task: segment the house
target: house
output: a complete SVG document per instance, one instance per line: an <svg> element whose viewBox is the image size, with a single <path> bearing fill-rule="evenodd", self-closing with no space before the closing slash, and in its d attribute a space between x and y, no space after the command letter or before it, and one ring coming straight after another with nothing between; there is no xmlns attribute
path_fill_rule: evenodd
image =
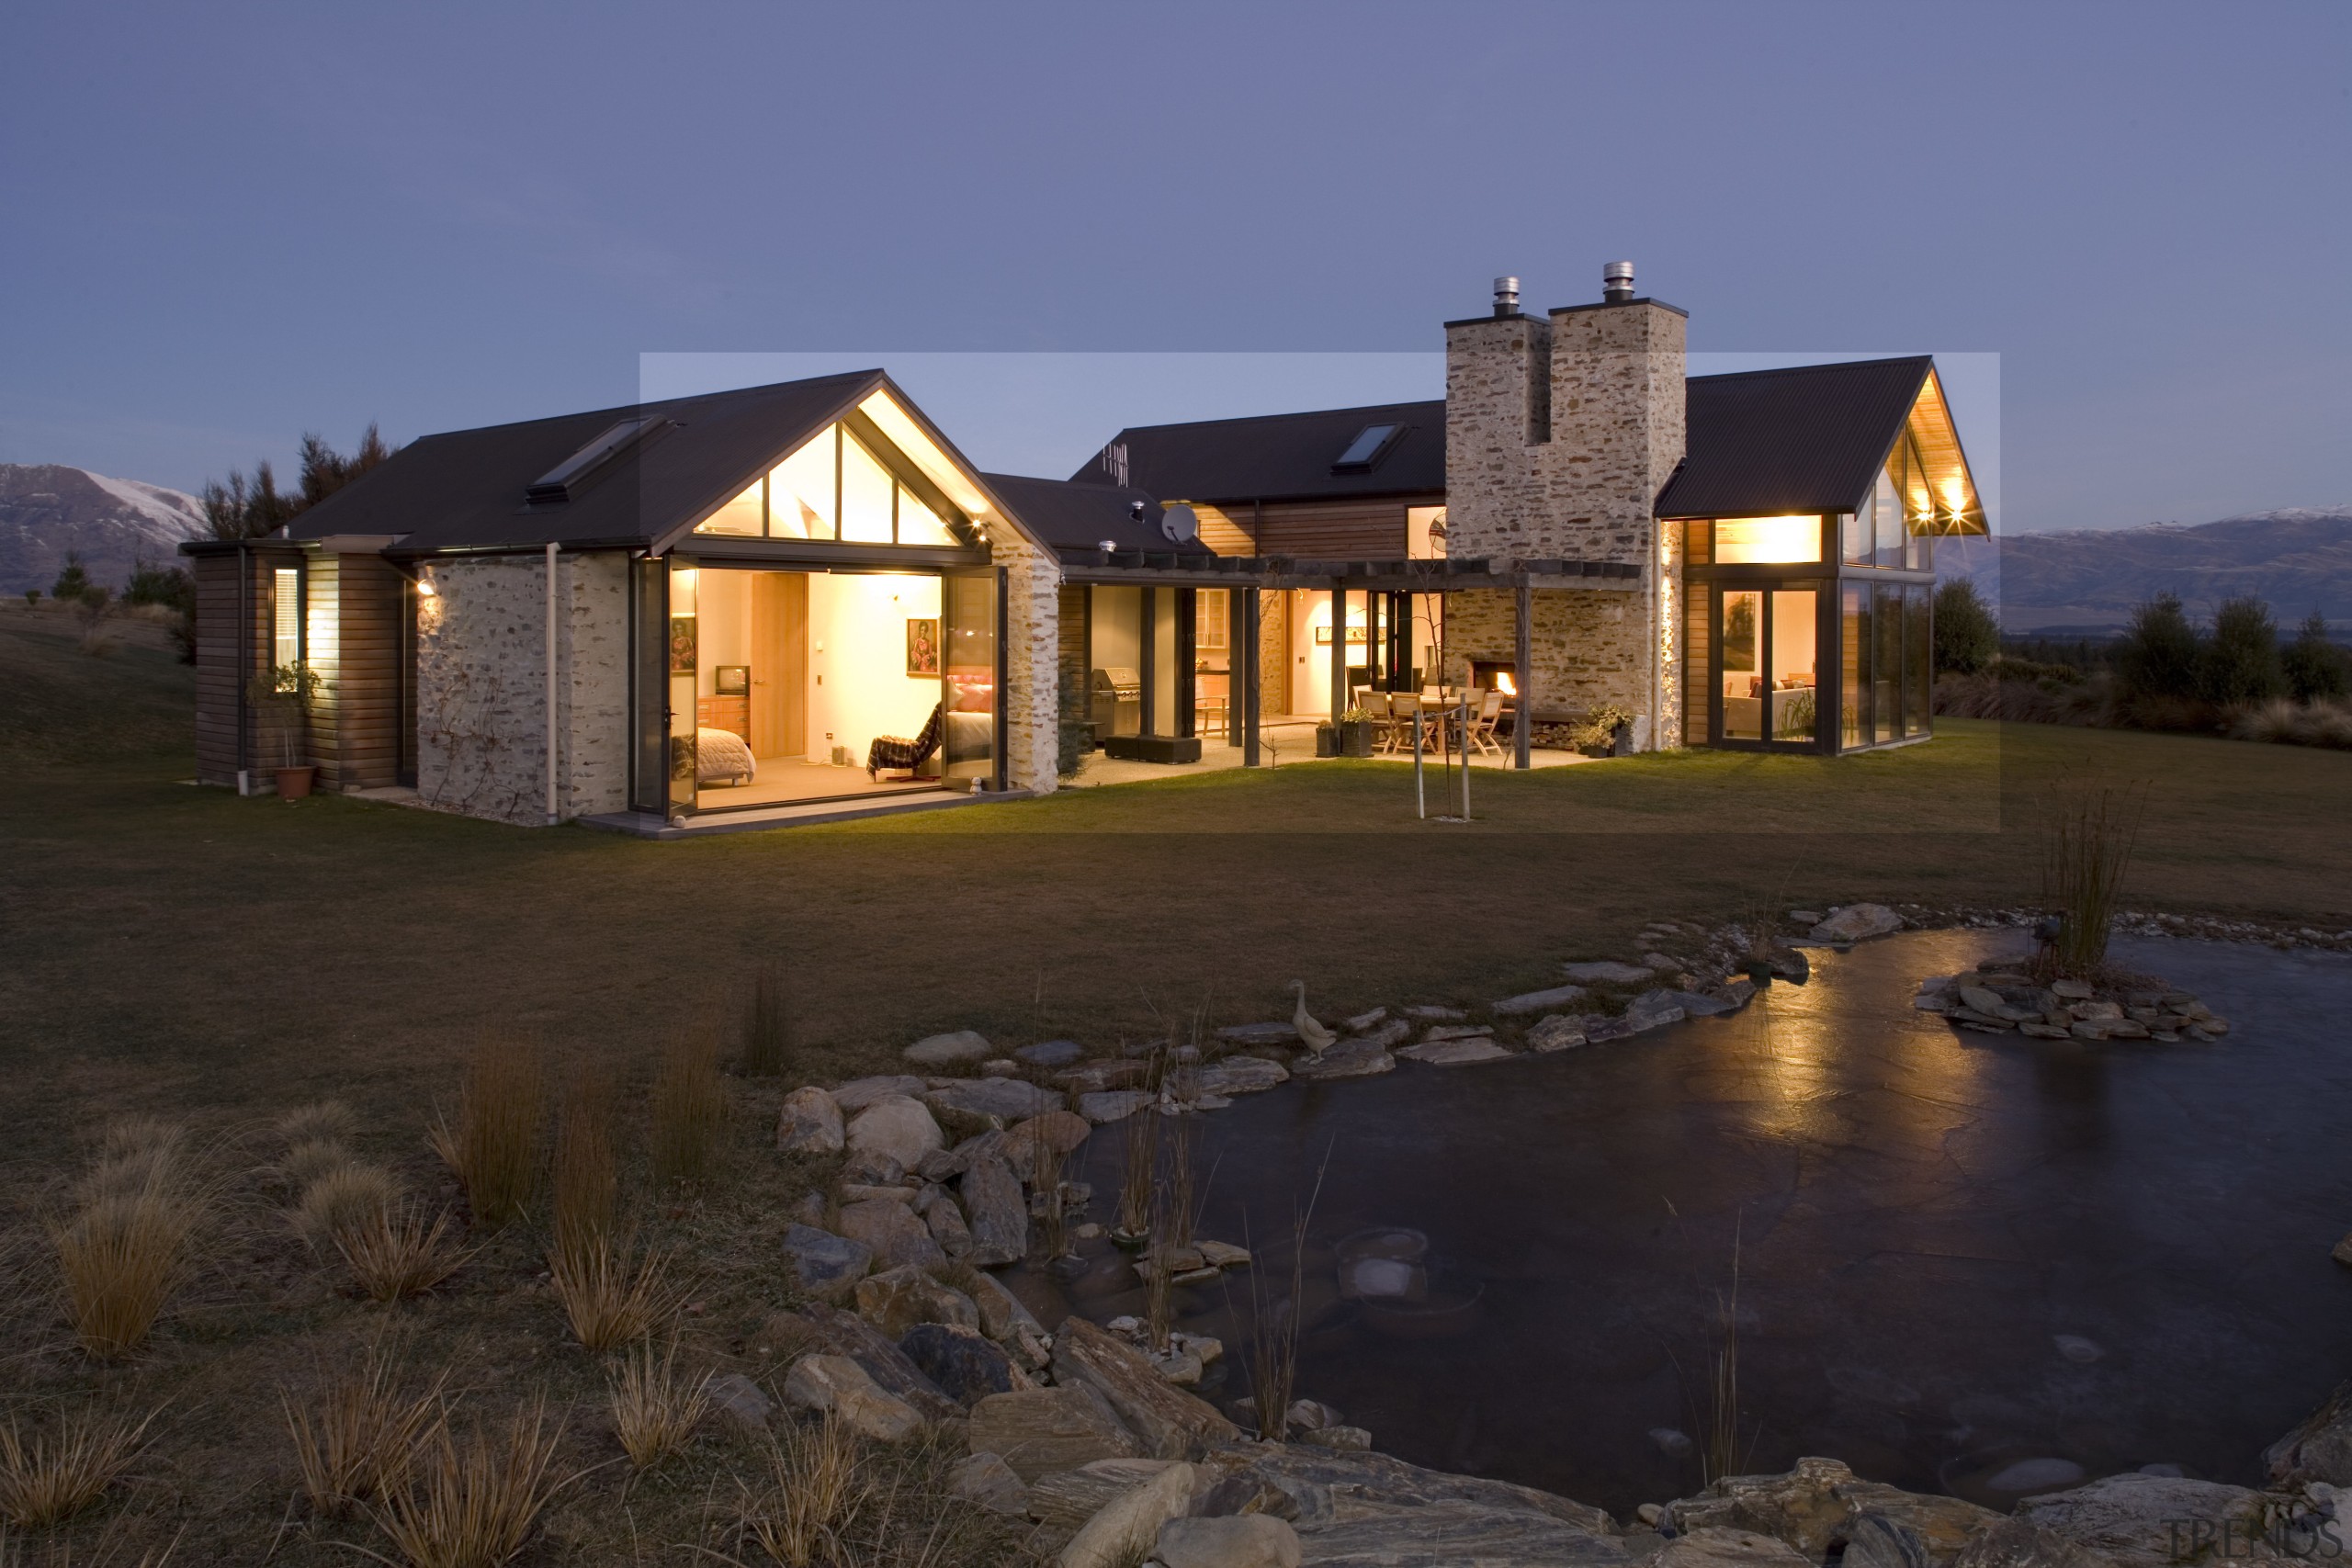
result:
<svg viewBox="0 0 2352 1568"><path fill-rule="evenodd" d="M1527 315L1503 278L1489 315L1447 323L1444 400L1124 430L1069 480L981 472L881 369L424 437L270 539L188 545L198 589L198 768L206 782L266 789L273 686L301 667L322 677L298 737L328 789L413 785L427 804L516 823L591 818L652 829L684 816L880 796L1046 793L1089 751L1172 765L1199 760L1208 741L1255 766L1268 733L1434 684L1483 700L1523 768L1544 726L1621 709L1635 749L1699 745L1837 753L1926 737L1934 538L1986 527L1933 363L1923 357L1686 378L1682 310L1634 294L1629 265L1611 264L1602 301Z"/></svg>

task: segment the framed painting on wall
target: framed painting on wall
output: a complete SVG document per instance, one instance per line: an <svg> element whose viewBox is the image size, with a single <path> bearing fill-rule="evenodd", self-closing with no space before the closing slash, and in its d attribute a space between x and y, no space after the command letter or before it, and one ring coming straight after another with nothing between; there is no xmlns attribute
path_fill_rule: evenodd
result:
<svg viewBox="0 0 2352 1568"><path fill-rule="evenodd" d="M906 674L910 677L937 677L941 671L939 647L939 621L937 617L922 618L910 617L906 620Z"/></svg>
<svg viewBox="0 0 2352 1568"><path fill-rule="evenodd" d="M675 615L670 618L670 651L669 672L673 674L692 674L696 671L698 660L697 618L693 615Z"/></svg>

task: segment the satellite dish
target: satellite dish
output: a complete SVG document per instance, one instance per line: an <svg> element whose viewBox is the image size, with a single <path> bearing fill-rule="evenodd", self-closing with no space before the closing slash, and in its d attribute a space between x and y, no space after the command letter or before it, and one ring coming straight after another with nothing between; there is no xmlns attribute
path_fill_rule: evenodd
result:
<svg viewBox="0 0 2352 1568"><path fill-rule="evenodd" d="M1198 533L1197 515L1190 505L1179 502L1169 505L1164 509L1160 525L1164 536L1175 543L1187 543L1196 539Z"/></svg>

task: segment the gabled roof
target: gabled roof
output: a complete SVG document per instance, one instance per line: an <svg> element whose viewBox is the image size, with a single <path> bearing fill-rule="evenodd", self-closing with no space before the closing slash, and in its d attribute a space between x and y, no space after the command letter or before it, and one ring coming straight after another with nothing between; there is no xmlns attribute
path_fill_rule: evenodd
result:
<svg viewBox="0 0 2352 1568"><path fill-rule="evenodd" d="M296 540L341 536L399 536L398 553L563 545L649 547L705 517L786 455L846 415L876 391L886 391L953 462L975 471L882 371L876 369L429 435L411 443L368 474L299 515L289 531ZM528 502L526 491L623 422L642 418L650 422L643 435L571 480L564 502Z"/></svg>
<svg viewBox="0 0 2352 1568"><path fill-rule="evenodd" d="M1432 400L1126 428L1074 475L1073 482L1124 483L1164 499L1218 503L1250 501L1436 492L1445 487L1445 403ZM1403 426L1364 468L1335 471L1335 466L1362 433L1381 423ZM1123 447L1125 470L1123 479L1116 468Z"/></svg>
<svg viewBox="0 0 2352 1568"><path fill-rule="evenodd" d="M1091 549L1109 540L1116 549L1211 555L1198 540L1173 543L1161 532L1162 505L1141 489L990 473L980 476L992 492L1003 501L1041 541L1059 548Z"/></svg>
<svg viewBox="0 0 2352 1568"><path fill-rule="evenodd" d="M1925 355L1692 378L1686 385L1687 457L1657 500L1656 513L1666 518L1763 516L1854 512L1867 495L1932 377L1933 358Z"/></svg>

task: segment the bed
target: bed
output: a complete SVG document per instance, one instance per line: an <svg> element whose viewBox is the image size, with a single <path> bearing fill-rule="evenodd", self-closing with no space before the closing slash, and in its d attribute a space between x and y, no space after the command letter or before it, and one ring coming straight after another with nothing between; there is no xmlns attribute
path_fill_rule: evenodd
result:
<svg viewBox="0 0 2352 1568"><path fill-rule="evenodd" d="M730 730L699 726L695 732L695 781L698 785L717 783L749 784L756 777L756 761L746 739Z"/></svg>

